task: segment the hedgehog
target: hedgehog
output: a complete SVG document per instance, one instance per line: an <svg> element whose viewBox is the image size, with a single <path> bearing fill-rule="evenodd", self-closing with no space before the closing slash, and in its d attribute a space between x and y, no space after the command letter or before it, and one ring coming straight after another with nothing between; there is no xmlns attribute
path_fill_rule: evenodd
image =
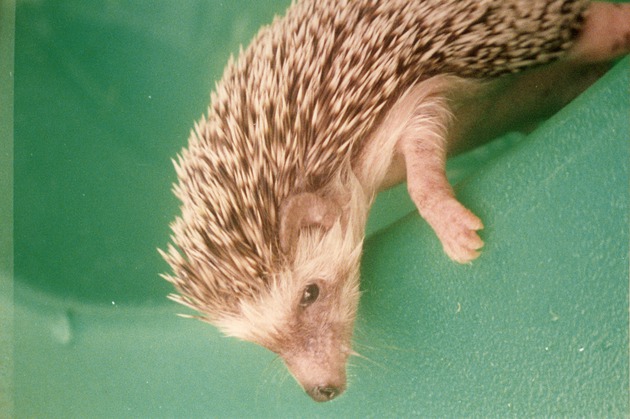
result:
<svg viewBox="0 0 630 419"><path fill-rule="evenodd" d="M173 271L162 276L177 289L169 298L198 312L193 317L217 326L224 334L256 343L278 354L306 393L316 401L329 401L346 390L346 361L353 354L352 338L359 298L359 268L367 214L377 192L406 179L408 191L419 212L435 232L449 258L467 264L479 256L483 243L477 231L483 228L481 220L458 201L445 176L445 158L459 148L467 128L460 111L490 89L494 81L558 59L596 61L629 51L629 6L590 3L586 0L294 0L284 15L260 30L249 46L230 59L221 80L216 84L207 113L192 129L188 143L174 162L178 181L172 188L181 203L181 213L171 225L171 242L161 254Z"/></svg>

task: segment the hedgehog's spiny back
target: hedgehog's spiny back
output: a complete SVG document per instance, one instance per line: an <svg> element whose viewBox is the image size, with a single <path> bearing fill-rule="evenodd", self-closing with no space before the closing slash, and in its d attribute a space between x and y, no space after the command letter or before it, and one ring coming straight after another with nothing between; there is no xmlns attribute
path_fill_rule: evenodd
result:
<svg viewBox="0 0 630 419"><path fill-rule="evenodd" d="M182 202L182 216L175 221L173 241L183 254L171 247L167 259L174 271L172 281L184 297L184 302L214 318L224 312L237 312L240 298L255 298L267 285L284 260L279 254L278 233L278 210L284 199L291 193L314 190L325 185L344 167L348 170L350 160L391 103L410 85L441 72L451 72L461 76L484 77L518 70L524 66L549 61L569 46L586 4L586 0L427 0L423 1L393 0L382 2L363 0L308 0L295 3L283 18L263 29L235 63L231 60L214 94L207 118L198 124L179 160L177 194Z"/></svg>

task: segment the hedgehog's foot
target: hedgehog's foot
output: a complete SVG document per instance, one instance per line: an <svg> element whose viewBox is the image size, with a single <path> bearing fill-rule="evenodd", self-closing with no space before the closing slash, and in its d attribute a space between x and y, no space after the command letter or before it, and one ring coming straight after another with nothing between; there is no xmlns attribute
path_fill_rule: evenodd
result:
<svg viewBox="0 0 630 419"><path fill-rule="evenodd" d="M436 233L442 244L445 253L453 260L459 263L468 263L477 258L484 243L476 231L484 228L481 220L454 198L447 198L434 203L429 209L426 204L420 211L423 216L431 226Z"/></svg>
<svg viewBox="0 0 630 419"><path fill-rule="evenodd" d="M447 255L456 262L467 263L478 257L483 242L476 232L484 227L480 219L458 202L446 177L446 170L447 130L451 113L443 93L454 80L450 78L436 77L416 85L411 94L417 97L410 117L406 122L398 143L398 150L404 157L409 192L420 213L433 229L440 240Z"/></svg>
<svg viewBox="0 0 630 419"><path fill-rule="evenodd" d="M430 165L423 165L427 170L408 170L408 189L411 197L422 216L432 228L441 242L445 253L453 260L459 263L468 263L477 258L484 243L476 232L484 227L481 220L456 199L445 175L429 169ZM421 166L423 157L417 155L410 158L417 158L417 164Z"/></svg>

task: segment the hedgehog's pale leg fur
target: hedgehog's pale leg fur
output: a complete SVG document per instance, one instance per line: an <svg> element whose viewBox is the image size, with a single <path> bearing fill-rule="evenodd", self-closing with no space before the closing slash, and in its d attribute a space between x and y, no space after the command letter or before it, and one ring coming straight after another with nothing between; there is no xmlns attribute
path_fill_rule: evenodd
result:
<svg viewBox="0 0 630 419"><path fill-rule="evenodd" d="M447 152L447 137L451 123L451 113L447 98L453 90L464 90L472 95L480 89L481 83L452 76L435 76L412 87L397 101L368 141L368 146L356 165L357 176L367 190L385 189L401 180L406 172L409 193L423 218L429 223L440 240L447 255L457 262L466 263L476 258L483 243L476 232L483 227L481 220L457 201L446 177L445 168Z"/></svg>
<svg viewBox="0 0 630 419"><path fill-rule="evenodd" d="M367 142L368 146L355 166L358 178L367 190L383 190L403 180L406 176L409 194L422 216L434 230L448 256L459 263L467 263L478 257L483 242L476 231L483 228L482 221L458 201L447 179L445 170L448 147L447 141L452 118L451 109L447 99L453 91L467 91L466 97L480 93L483 83L450 76L436 76L411 87L395 104Z"/></svg>
<svg viewBox="0 0 630 419"><path fill-rule="evenodd" d="M420 213L433 229L443 245L444 250L451 259L460 263L470 262L478 256L483 243L476 231L483 228L482 221L466 208L456 199L453 191L446 177L446 166L448 130L451 124L451 114L446 97L448 91L461 81L453 77L437 76L419 84L414 89L415 93L422 92L423 100L412 105L412 114L401 133L396 150L403 155L407 174L407 185L409 193Z"/></svg>

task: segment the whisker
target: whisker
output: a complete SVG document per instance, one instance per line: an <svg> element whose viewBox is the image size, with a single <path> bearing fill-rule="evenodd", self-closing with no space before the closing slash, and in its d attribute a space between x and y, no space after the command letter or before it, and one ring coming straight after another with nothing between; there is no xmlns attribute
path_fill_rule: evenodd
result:
<svg viewBox="0 0 630 419"><path fill-rule="evenodd" d="M277 402L280 392L276 389L282 386L286 380L286 379L289 374L287 370L279 361L281 361L281 356L276 355L266 366L262 374L265 378L259 381L256 390L256 403L258 403L259 396L263 393L263 387L266 394L272 393L275 397Z"/></svg>
<svg viewBox="0 0 630 419"><path fill-rule="evenodd" d="M389 368L385 366L385 365L370 358L355 351L352 351L352 355L356 357L364 360L370 363L371 364L376 366L383 370L389 370Z"/></svg>

